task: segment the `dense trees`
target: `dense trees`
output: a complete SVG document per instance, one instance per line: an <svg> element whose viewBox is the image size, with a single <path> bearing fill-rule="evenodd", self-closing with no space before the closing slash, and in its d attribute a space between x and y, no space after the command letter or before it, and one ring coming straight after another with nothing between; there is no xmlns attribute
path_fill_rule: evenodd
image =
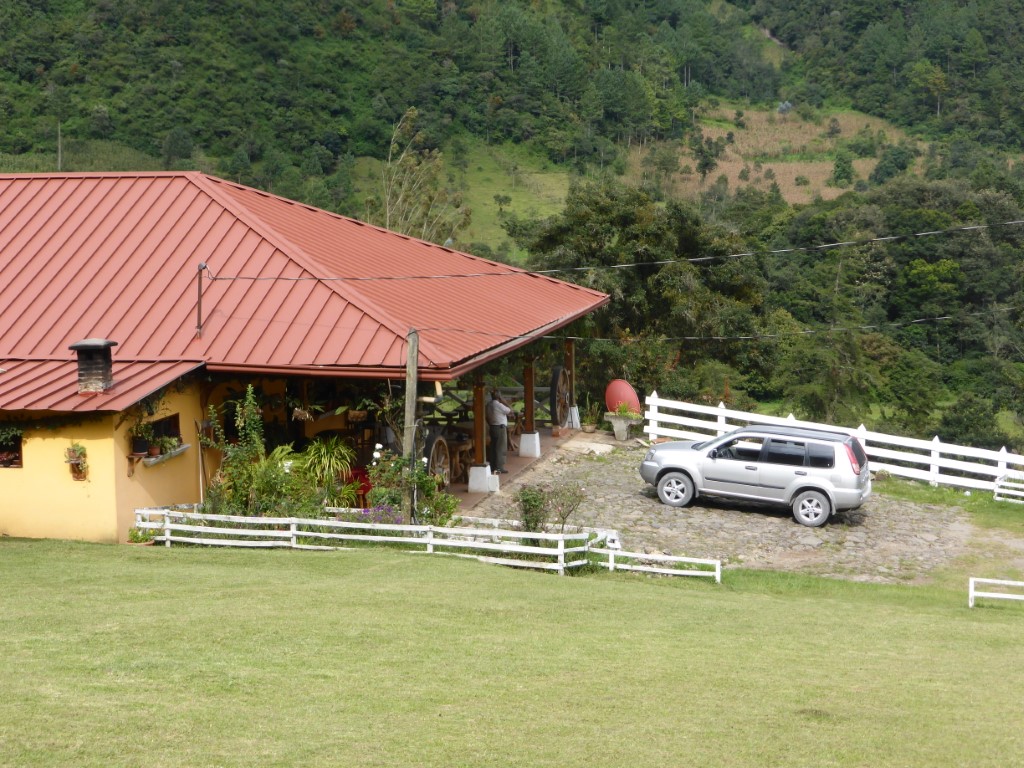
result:
<svg viewBox="0 0 1024 768"><path fill-rule="evenodd" d="M759 56L760 46L741 42L747 17L739 11L713 13L699 0L615 0L572 5L490 1L478 4L375 0L353 5L336 0L238 3L150 0L115 0L94 4L11 1L0 8L0 153L52 149L58 121L66 138L110 138L161 158L167 166L179 165L194 149L217 159L224 174L255 184L266 181L258 170L273 151L274 182L284 176L323 176L328 186L344 186L345 178L333 178L345 155L385 157L393 127L411 105L420 108L419 127L430 149L466 130L492 141L534 142L556 161L605 164L615 145L682 135L702 94L711 90L755 100L774 99L779 73ZM331 155L318 157L319 175L304 155L314 143Z"/></svg>
<svg viewBox="0 0 1024 768"><path fill-rule="evenodd" d="M1024 33L1020 3L1009 0L992 0L982 3L963 3L952 0L912 0L898 4L887 0L839 0L825 4L808 0L740 0L753 17L800 55L802 78L789 84L798 97L809 84L832 97L851 100L854 106L905 125L924 126L936 137L958 128L987 143L1019 147L1024 133L1024 111L1007 90L1024 75L1024 65L1019 54Z"/></svg>
<svg viewBox="0 0 1024 768"><path fill-rule="evenodd" d="M749 191L732 194L711 220L699 209L674 202L660 207L647 193L610 182L580 183L571 188L563 214L540 221L510 220L508 230L532 255L536 268L568 270L561 276L611 293L613 304L588 320L580 358L582 387L597 397L610 376L625 376L642 390L716 402L722 398L780 400L804 416L854 425L864 421L910 434L935 434L942 406L969 392L980 401L959 404L951 413L986 413L1003 407L1016 411L1024 373L1024 334L1018 321L1024 297L1024 273L1010 254L1018 252L1021 226L995 226L1022 220L1019 204L1011 197L955 180L905 179L866 195L853 194L794 213L769 195L750 206ZM952 414L942 424L950 434L967 434ZM842 241L850 244L835 248L817 247ZM1006 441L1005 434L993 432L989 439ZM876 417L868 417L872 405L880 406ZM908 237L871 242L895 234Z"/></svg>

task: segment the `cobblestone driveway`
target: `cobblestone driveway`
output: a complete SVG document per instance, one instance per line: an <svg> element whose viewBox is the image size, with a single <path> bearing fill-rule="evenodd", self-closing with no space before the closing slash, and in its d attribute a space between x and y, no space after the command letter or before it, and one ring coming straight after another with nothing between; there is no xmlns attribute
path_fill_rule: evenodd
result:
<svg viewBox="0 0 1024 768"><path fill-rule="evenodd" d="M577 481L586 489L586 499L574 521L580 525L618 529L624 549L722 560L724 565L795 571L872 582L906 582L925 578L929 572L964 552L973 530L964 514L954 508L915 504L875 495L860 509L835 516L822 528L810 529L796 524L786 509L703 500L683 510L661 505L653 489L641 481L637 469L646 449L633 441L627 445L600 434L576 436L504 485L501 492L478 503L470 514L485 517L513 518L512 495L519 484L548 484Z"/></svg>

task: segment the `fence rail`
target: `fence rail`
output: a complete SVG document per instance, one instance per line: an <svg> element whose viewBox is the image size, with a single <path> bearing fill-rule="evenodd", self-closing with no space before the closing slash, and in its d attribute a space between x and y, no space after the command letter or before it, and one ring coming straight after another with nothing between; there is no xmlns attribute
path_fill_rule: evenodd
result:
<svg viewBox="0 0 1024 768"><path fill-rule="evenodd" d="M786 425L846 432L859 438L870 460L870 469L875 472L884 471L893 475L928 482L932 484L993 491L997 490L1001 479L1024 471L1024 456L1006 451L1005 447L996 451L940 442L938 435L930 441L869 431L864 425L854 429L798 420L792 414L784 418L729 409L722 403L714 407L661 398L656 392L646 398L645 432L650 438L703 439L716 436L739 427L751 425Z"/></svg>
<svg viewBox="0 0 1024 768"><path fill-rule="evenodd" d="M203 514L190 506L172 508L147 508L135 510L135 528L151 533L155 541L169 547L174 543L208 546L321 550L339 549L356 542L401 545L422 553L444 553L512 567L557 571L562 576L567 570L589 565L591 552L603 554L613 550L597 549L608 541L609 532L587 531L564 533L534 532L497 527L445 527L356 522L328 519L249 517ZM715 568L714 572L665 568L661 569L611 562L611 570L642 570L669 575L714 575L717 583L721 577L721 562L632 553L616 553L621 557L706 564Z"/></svg>
<svg viewBox="0 0 1024 768"><path fill-rule="evenodd" d="M629 552L613 549L602 549L592 547L589 552L606 556L607 562L600 564L611 571L620 570L643 572L666 575L706 577L713 578L716 583L721 583L721 564L720 560L690 558L678 556ZM649 563L684 564L704 567L685 569L653 566Z"/></svg>
<svg viewBox="0 0 1024 768"><path fill-rule="evenodd" d="M971 577L969 580L969 607L974 608L976 597L1021 601L1024 601L1024 582ZM1007 592L979 591L975 588L979 584L984 584L1018 589L1023 591L1017 593Z"/></svg>

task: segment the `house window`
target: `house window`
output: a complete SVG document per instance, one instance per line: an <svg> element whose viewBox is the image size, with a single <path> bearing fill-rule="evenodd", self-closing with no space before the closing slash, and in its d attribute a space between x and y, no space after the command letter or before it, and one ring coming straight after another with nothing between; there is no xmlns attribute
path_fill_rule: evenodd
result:
<svg viewBox="0 0 1024 768"><path fill-rule="evenodd" d="M22 467L22 439L20 435L16 435L7 438L3 443L0 443L0 468L18 468Z"/></svg>
<svg viewBox="0 0 1024 768"><path fill-rule="evenodd" d="M151 422L155 441L161 438L176 438L181 442L181 433L178 413L174 415Z"/></svg>

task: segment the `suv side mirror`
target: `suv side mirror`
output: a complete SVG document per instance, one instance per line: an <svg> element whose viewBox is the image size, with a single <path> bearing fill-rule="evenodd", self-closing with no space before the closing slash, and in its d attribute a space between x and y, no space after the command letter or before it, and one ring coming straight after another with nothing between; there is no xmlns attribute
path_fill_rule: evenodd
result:
<svg viewBox="0 0 1024 768"><path fill-rule="evenodd" d="M708 458L712 459L716 459L718 456L718 449L716 448L711 450L708 454Z"/></svg>

